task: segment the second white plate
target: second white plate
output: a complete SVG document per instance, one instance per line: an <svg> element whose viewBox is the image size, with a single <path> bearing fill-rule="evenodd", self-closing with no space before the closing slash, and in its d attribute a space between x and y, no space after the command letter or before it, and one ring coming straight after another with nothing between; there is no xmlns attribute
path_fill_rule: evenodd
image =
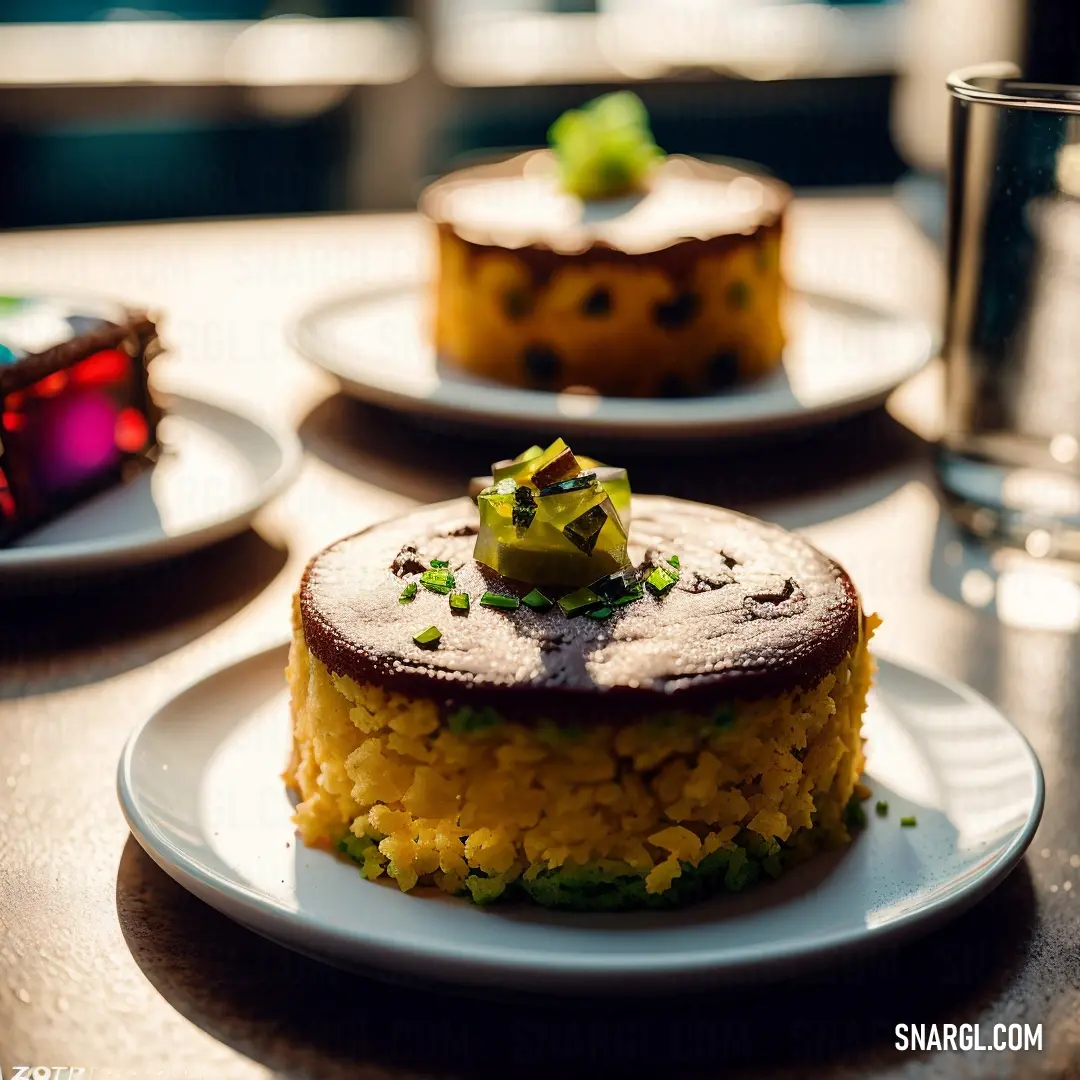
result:
<svg viewBox="0 0 1080 1080"><path fill-rule="evenodd" d="M819 856L773 882L672 912L576 915L517 905L480 908L446 895L402 895L393 884L366 881L348 862L299 844L290 821L292 807L280 777L289 749L289 714L283 673L287 649L279 646L219 672L172 699L131 737L120 763L118 785L123 810L138 842L169 875L208 904L271 939L336 964L442 981L572 993L640 993L777 977L925 933L989 893L1020 860L1037 827L1044 799L1039 763L1023 737L993 706L966 687L884 661L868 715L869 780L876 798L890 803L886 818L870 813L867 827L844 852ZM917 828L900 827L904 815L917 816Z"/></svg>
<svg viewBox="0 0 1080 1080"><path fill-rule="evenodd" d="M934 336L924 323L838 299L794 292L787 315L789 340L780 369L759 381L719 395L679 399L614 398L516 389L468 377L441 364L426 336L428 285L419 284L353 295L323 303L302 316L290 331L293 345L304 356L338 378L345 392L362 400L429 420L548 435L629 436L636 440L715 439L746 436L816 426L881 404L892 390L922 369L934 353Z"/></svg>

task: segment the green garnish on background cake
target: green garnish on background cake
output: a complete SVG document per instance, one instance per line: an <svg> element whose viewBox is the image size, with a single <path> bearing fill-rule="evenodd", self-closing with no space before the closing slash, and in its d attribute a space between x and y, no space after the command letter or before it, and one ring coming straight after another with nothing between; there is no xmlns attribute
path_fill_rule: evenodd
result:
<svg viewBox="0 0 1080 1080"><path fill-rule="evenodd" d="M648 172L666 156L653 140L646 108L635 93L620 91L599 97L580 108L565 111L548 130L548 139L560 167L564 190L583 199L604 199L622 197L642 190Z"/></svg>

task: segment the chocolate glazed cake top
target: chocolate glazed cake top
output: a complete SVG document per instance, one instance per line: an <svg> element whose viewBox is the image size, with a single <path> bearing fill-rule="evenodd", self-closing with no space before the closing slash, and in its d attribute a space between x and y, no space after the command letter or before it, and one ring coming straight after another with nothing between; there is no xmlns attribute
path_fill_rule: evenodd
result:
<svg viewBox="0 0 1080 1080"><path fill-rule="evenodd" d="M557 607L540 614L523 605L513 612L479 606L485 589L523 595L530 587L505 580L471 558L479 518L475 505L466 498L422 509L337 542L311 560L300 586L300 610L307 646L332 672L415 696L558 719L616 712L620 715L777 695L798 686L812 686L836 666L857 641L861 618L858 596L847 574L797 535L731 511L668 497L635 497L629 549L634 564L641 567L678 553L682 579L662 599L650 595L618 609L609 619L567 618ZM460 591L469 592L473 607L467 615L452 614L446 597L420 587L412 603L398 603L403 587L429 566L432 559L448 560ZM433 623L443 632L438 650L416 647L412 636Z"/></svg>

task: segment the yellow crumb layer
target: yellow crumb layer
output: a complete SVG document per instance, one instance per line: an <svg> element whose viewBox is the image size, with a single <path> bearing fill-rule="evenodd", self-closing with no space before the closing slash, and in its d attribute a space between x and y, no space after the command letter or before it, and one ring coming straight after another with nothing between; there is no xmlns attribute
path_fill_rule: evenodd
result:
<svg viewBox="0 0 1080 1080"><path fill-rule="evenodd" d="M471 869L506 882L550 868L592 864L622 866L645 875L648 893L664 893L687 863L695 866L710 853L731 845L743 830L799 848L848 840L843 813L863 769L861 722L873 666L865 643L879 620L867 616L858 644L839 666L815 686L766 700L736 703L734 722L719 728L691 715L671 714L625 725L603 724L574 730L551 723L528 725L506 722L463 735L451 730L436 704L332 674L306 647L297 612L288 671L294 729L293 754L285 778L299 797L294 819L303 840L310 845L333 845L348 833L374 841L363 869L369 878L389 874L405 892L420 883L459 893Z"/></svg>
<svg viewBox="0 0 1080 1080"><path fill-rule="evenodd" d="M445 225L439 229L434 336L443 359L474 374L516 386L556 390L587 386L607 395L644 396L715 392L735 366L740 379L752 378L778 366L783 348L782 307L784 289L780 265L780 228L760 229L721 253L710 253L704 243L688 274L676 280L654 262L586 263L570 254L561 257L549 279L536 285L524 261L510 249L477 252ZM658 320L657 308L688 294L695 299L693 314L674 325ZM601 289L608 300L602 314L589 313L589 300Z"/></svg>

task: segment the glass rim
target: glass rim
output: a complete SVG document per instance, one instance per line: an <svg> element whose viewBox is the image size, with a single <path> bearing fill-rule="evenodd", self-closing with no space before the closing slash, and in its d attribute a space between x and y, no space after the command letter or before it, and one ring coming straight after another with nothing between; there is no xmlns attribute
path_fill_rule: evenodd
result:
<svg viewBox="0 0 1080 1080"><path fill-rule="evenodd" d="M953 72L946 79L947 88L953 97L966 101L1016 109L1080 114L1080 86L1065 84L1023 82L1020 69L1016 64L1009 62L995 62L963 68ZM983 80L990 80L1015 83L1011 90L991 89L977 84Z"/></svg>

